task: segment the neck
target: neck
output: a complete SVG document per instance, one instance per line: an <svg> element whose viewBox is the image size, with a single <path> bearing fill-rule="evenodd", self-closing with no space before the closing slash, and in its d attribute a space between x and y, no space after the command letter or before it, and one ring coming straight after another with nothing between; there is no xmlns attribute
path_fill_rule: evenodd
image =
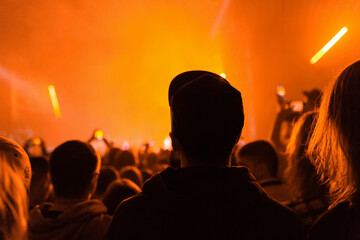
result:
<svg viewBox="0 0 360 240"><path fill-rule="evenodd" d="M180 152L180 156L181 166L182 168L187 167L198 167L202 166L215 167L228 167L230 166L229 159L223 159L220 161L220 159L214 159L217 161L212 161L212 159L205 159L191 158L187 157L184 153ZM216 163L216 164L213 162L219 162L223 163L225 164L220 164Z"/></svg>

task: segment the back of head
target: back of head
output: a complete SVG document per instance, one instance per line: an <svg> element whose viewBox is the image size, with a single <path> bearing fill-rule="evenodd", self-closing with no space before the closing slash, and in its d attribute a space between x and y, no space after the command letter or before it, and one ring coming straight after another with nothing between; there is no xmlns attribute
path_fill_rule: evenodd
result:
<svg viewBox="0 0 360 240"><path fill-rule="evenodd" d="M169 102L171 110L172 126L172 134L177 138L181 145L183 152L193 159L197 159L200 161L208 161L205 163L220 164L227 164L219 161L229 157L233 147L238 140L241 133L244 122L243 108L241 95L239 91L234 88L223 78L213 73L202 71L189 71L181 74L175 77L172 81L169 88Z"/></svg>
<svg viewBox="0 0 360 240"><path fill-rule="evenodd" d="M48 162L45 158L41 157L30 157L30 161L32 170L32 179L31 184L32 184L36 182L42 182L46 179L49 172L49 166Z"/></svg>
<svg viewBox="0 0 360 240"><path fill-rule="evenodd" d="M237 156L240 164L243 165L248 166L254 175L257 180L262 180L266 178L275 177L277 176L278 160L278 156L276 151L274 147L268 141L261 140L255 141L247 144L241 148L238 152Z"/></svg>
<svg viewBox="0 0 360 240"><path fill-rule="evenodd" d="M330 184L330 190L335 199L335 203L345 200L349 200L354 196L359 194L360 184L360 108L360 60L349 66L332 82L328 86L324 92L315 127L309 143L309 148L308 152L318 170L322 175L322 180L328 180Z"/></svg>
<svg viewBox="0 0 360 240"><path fill-rule="evenodd" d="M11 166L10 165L11 159L8 159L8 155L4 152L0 152L0 239L25 239L27 231L28 207L28 199L24 183L20 176L18 171Z"/></svg>
<svg viewBox="0 0 360 240"><path fill-rule="evenodd" d="M135 166L136 164L135 158L132 152L126 150L118 153L115 158L115 166L118 171L122 170L120 169L126 166Z"/></svg>
<svg viewBox="0 0 360 240"><path fill-rule="evenodd" d="M14 141L2 136L0 136L0 152L4 154L9 162L7 163L17 172L19 172L20 176L27 187L29 190L30 186L32 173L29 158L25 151L19 144Z"/></svg>
<svg viewBox="0 0 360 240"><path fill-rule="evenodd" d="M108 212L111 216L114 213L117 206L120 202L140 192L141 190L136 184L131 181L127 179L118 179L120 180L113 181L109 186L104 195L103 201L106 206L108 208Z"/></svg>
<svg viewBox="0 0 360 240"><path fill-rule="evenodd" d="M49 188L50 184L49 167L48 161L45 158L41 157L30 157L30 161L32 170L32 177L30 191L30 207L36 206L38 204L46 200L46 199L50 193L50 189Z"/></svg>
<svg viewBox="0 0 360 240"><path fill-rule="evenodd" d="M318 109L320 105L321 101L322 93L320 90L316 89L312 89L311 91L303 91L303 93L307 98L306 107L305 107L307 111L313 111L314 109Z"/></svg>
<svg viewBox="0 0 360 240"><path fill-rule="evenodd" d="M50 174L56 196L64 198L75 198L82 197L89 189L93 177L100 166L100 161L94 149L89 144L77 140L73 141L67 141L56 148L51 155L50 160Z"/></svg>
<svg viewBox="0 0 360 240"><path fill-rule="evenodd" d="M117 170L114 167L110 166L103 166L100 171L99 177L98 179L97 188L95 194L96 195L100 197L102 196L111 182L118 179L119 178L119 174Z"/></svg>
<svg viewBox="0 0 360 240"><path fill-rule="evenodd" d="M158 158L158 156L154 153L152 152L148 154L146 160L147 164L147 168L148 166L151 170L152 169L159 163Z"/></svg>
<svg viewBox="0 0 360 240"><path fill-rule="evenodd" d="M120 148L112 147L107 153L105 157L104 158L104 162L101 163L104 165L108 165L115 166L116 157L121 151L121 149Z"/></svg>
<svg viewBox="0 0 360 240"><path fill-rule="evenodd" d="M125 178L130 180L137 184L140 187L142 187L143 183L143 178L141 172L137 167L133 166L126 166L120 170L120 178Z"/></svg>

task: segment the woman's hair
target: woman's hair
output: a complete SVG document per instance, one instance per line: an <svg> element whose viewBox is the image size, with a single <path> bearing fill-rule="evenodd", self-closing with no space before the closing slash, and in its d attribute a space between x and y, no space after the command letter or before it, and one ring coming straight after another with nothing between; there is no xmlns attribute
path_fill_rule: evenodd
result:
<svg viewBox="0 0 360 240"><path fill-rule="evenodd" d="M309 143L308 154L321 175L321 179L328 182L330 186L330 192L333 199L333 205L345 200L352 200L359 193L360 185L360 60L348 66L333 82L331 82L324 92L315 127Z"/></svg>
<svg viewBox="0 0 360 240"><path fill-rule="evenodd" d="M308 147L308 139L312 132L312 124L315 116L315 112L308 112L301 116L296 122L293 128L290 139L286 149L287 163L287 167L285 171L285 177L289 185L294 199L305 198L309 198L319 196L325 196L328 190L324 185L319 183L319 177L314 166L310 161L306 154Z"/></svg>
<svg viewBox="0 0 360 240"><path fill-rule="evenodd" d="M27 234L28 205L28 199L25 186L20 176L21 173L17 172L9 165L9 161L4 153L0 152L0 240L11 239L25 239Z"/></svg>

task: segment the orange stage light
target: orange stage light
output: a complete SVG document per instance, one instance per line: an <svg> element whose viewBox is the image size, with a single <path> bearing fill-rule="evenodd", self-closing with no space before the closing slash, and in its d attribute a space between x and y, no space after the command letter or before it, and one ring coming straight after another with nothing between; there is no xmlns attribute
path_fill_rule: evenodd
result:
<svg viewBox="0 0 360 240"><path fill-rule="evenodd" d="M34 145L40 145L41 143L41 139L37 138L34 138L32 141Z"/></svg>
<svg viewBox="0 0 360 240"><path fill-rule="evenodd" d="M49 85L48 89L51 101L53 106L54 112L56 117L60 117L61 116L58 100L56 94L55 87L53 85Z"/></svg>
<svg viewBox="0 0 360 240"><path fill-rule="evenodd" d="M317 53L316 52L315 56L309 61L313 64L317 62L334 44L348 31L347 27L343 27L326 45Z"/></svg>
<svg viewBox="0 0 360 240"><path fill-rule="evenodd" d="M94 134L95 138L99 140L102 140L104 135L103 131L99 130L96 130Z"/></svg>
<svg viewBox="0 0 360 240"><path fill-rule="evenodd" d="M221 73L220 76L224 78L225 80L226 78L226 74L225 73Z"/></svg>
<svg viewBox="0 0 360 240"><path fill-rule="evenodd" d="M276 87L277 91L277 94L282 97L285 97L286 92L285 87L281 85L277 85Z"/></svg>

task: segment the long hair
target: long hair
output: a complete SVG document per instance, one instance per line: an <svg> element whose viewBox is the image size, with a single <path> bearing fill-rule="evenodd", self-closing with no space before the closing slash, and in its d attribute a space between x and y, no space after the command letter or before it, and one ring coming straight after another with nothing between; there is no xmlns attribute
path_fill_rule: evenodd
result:
<svg viewBox="0 0 360 240"><path fill-rule="evenodd" d="M320 179L316 171L315 167L310 161L310 160L306 154L308 147L308 141L312 131L312 124L315 117L315 112L309 112L302 115L296 122L293 128L289 142L286 149L287 165L285 172L285 177L289 185L294 199L317 197L318 196L325 196L327 192L327 187L319 182Z"/></svg>
<svg viewBox="0 0 360 240"><path fill-rule="evenodd" d="M0 152L0 239L3 240L21 239L25 239L27 235L28 204L28 199L25 186L20 176L20 173L15 170L9 165L9 161L4 153Z"/></svg>
<svg viewBox="0 0 360 240"><path fill-rule="evenodd" d="M319 110L315 127L309 143L308 154L321 175L321 179L329 183L330 187L330 192L333 202L332 206L342 201L347 200L352 201L359 194L360 186L360 60L349 66L333 81L328 85L323 94L323 99Z"/></svg>

